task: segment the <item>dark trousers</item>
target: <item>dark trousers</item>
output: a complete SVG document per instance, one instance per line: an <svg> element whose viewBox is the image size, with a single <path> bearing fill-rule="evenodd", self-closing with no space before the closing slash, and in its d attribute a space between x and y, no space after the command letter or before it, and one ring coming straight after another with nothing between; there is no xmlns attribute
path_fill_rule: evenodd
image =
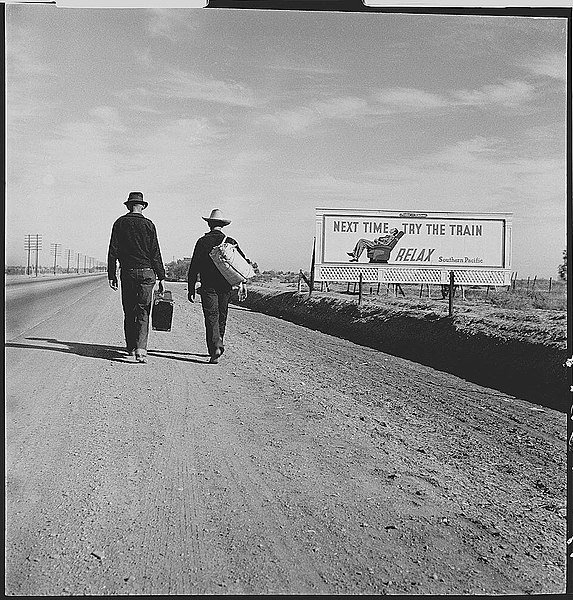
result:
<svg viewBox="0 0 573 600"><path fill-rule="evenodd" d="M228 312L228 306L231 294L231 290L225 291L217 290L213 288L206 288L202 286L200 293L205 322L207 347L210 356L214 356L216 349L224 350L224 345L223 340L225 332Z"/></svg>
<svg viewBox="0 0 573 600"><path fill-rule="evenodd" d="M152 268L145 268L141 269L122 269L120 274L122 303L124 314L124 330L127 350L147 349L149 325L149 318L151 307L153 290L155 283L155 274Z"/></svg>
<svg viewBox="0 0 573 600"><path fill-rule="evenodd" d="M372 241L367 239L360 239L356 244L353 253L355 258L359 258L365 249L369 249L373 248L376 244Z"/></svg>

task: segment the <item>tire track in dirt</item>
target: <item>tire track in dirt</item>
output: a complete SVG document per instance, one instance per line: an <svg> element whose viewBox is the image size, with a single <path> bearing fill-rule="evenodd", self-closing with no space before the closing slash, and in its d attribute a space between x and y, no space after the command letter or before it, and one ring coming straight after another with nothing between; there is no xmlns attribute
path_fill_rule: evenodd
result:
<svg viewBox="0 0 573 600"><path fill-rule="evenodd" d="M287 589L295 593L311 593L325 588L308 553L294 538L288 519L284 516L284 507L276 496L276 491L268 475L260 473L236 432L236 427L230 424L232 418L227 408L230 403L224 402L217 410L217 423L224 423L224 431L217 431L217 437L210 436L204 447L202 463L214 466L211 470L215 477L211 500L217 503L218 509L211 512L211 523L219 532L220 554L234 558L224 566L228 572L227 579L231 581L225 587L226 593L252 593L257 584L249 576L249 554L254 553L262 564L257 576L266 578L271 582L269 592ZM240 533L242 529L247 529L249 533L247 540ZM233 527L226 525L232 521Z"/></svg>

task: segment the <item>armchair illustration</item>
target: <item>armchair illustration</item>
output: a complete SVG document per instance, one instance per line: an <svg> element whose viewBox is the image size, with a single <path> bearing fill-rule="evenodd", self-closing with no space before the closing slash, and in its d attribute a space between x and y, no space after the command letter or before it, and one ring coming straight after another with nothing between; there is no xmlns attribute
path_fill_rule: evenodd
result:
<svg viewBox="0 0 573 600"><path fill-rule="evenodd" d="M370 263L387 263L390 257L390 253L404 234L404 231L398 231L389 240L382 244L376 244L367 249L367 256Z"/></svg>

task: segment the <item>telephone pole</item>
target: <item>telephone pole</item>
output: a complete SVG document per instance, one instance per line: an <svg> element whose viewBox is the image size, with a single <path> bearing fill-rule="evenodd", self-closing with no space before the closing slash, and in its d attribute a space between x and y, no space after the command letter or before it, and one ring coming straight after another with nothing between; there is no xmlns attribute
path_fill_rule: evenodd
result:
<svg viewBox="0 0 573 600"><path fill-rule="evenodd" d="M25 235L25 249L27 252L27 263L26 274L29 275L31 274L31 254L32 250L37 250L37 236L32 234Z"/></svg>
<svg viewBox="0 0 573 600"><path fill-rule="evenodd" d="M59 243L55 243L51 244L51 251L53 251L54 255L54 262L53 269L54 275L56 275L57 259L57 258L61 253L61 244Z"/></svg>
<svg viewBox="0 0 573 600"><path fill-rule="evenodd" d="M35 264L35 276L38 277L38 269L39 251L42 245L42 237L40 234L36 234L30 237L31 243L31 248L36 251Z"/></svg>
<svg viewBox="0 0 573 600"><path fill-rule="evenodd" d="M69 273L70 265L70 258L71 260L72 250L70 249L66 249L67 262L67 266L66 273Z"/></svg>

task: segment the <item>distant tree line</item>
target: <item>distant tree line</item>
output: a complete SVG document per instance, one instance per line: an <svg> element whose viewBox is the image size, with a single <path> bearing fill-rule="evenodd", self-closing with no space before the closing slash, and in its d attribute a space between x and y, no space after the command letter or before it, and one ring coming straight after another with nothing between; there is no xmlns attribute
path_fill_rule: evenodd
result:
<svg viewBox="0 0 573 600"><path fill-rule="evenodd" d="M186 281L191 259L190 257L185 257L185 258L176 260L169 263L165 265L166 271L166 279L169 281Z"/></svg>
<svg viewBox="0 0 573 600"><path fill-rule="evenodd" d="M8 275L25 274L26 272L26 267L22 266L6 266L5 269L5 274Z"/></svg>
<svg viewBox="0 0 573 600"><path fill-rule="evenodd" d="M289 271L282 271L269 270L258 273L251 281L266 282L271 281L275 279L279 279L283 283L294 283L298 282L299 274Z"/></svg>

